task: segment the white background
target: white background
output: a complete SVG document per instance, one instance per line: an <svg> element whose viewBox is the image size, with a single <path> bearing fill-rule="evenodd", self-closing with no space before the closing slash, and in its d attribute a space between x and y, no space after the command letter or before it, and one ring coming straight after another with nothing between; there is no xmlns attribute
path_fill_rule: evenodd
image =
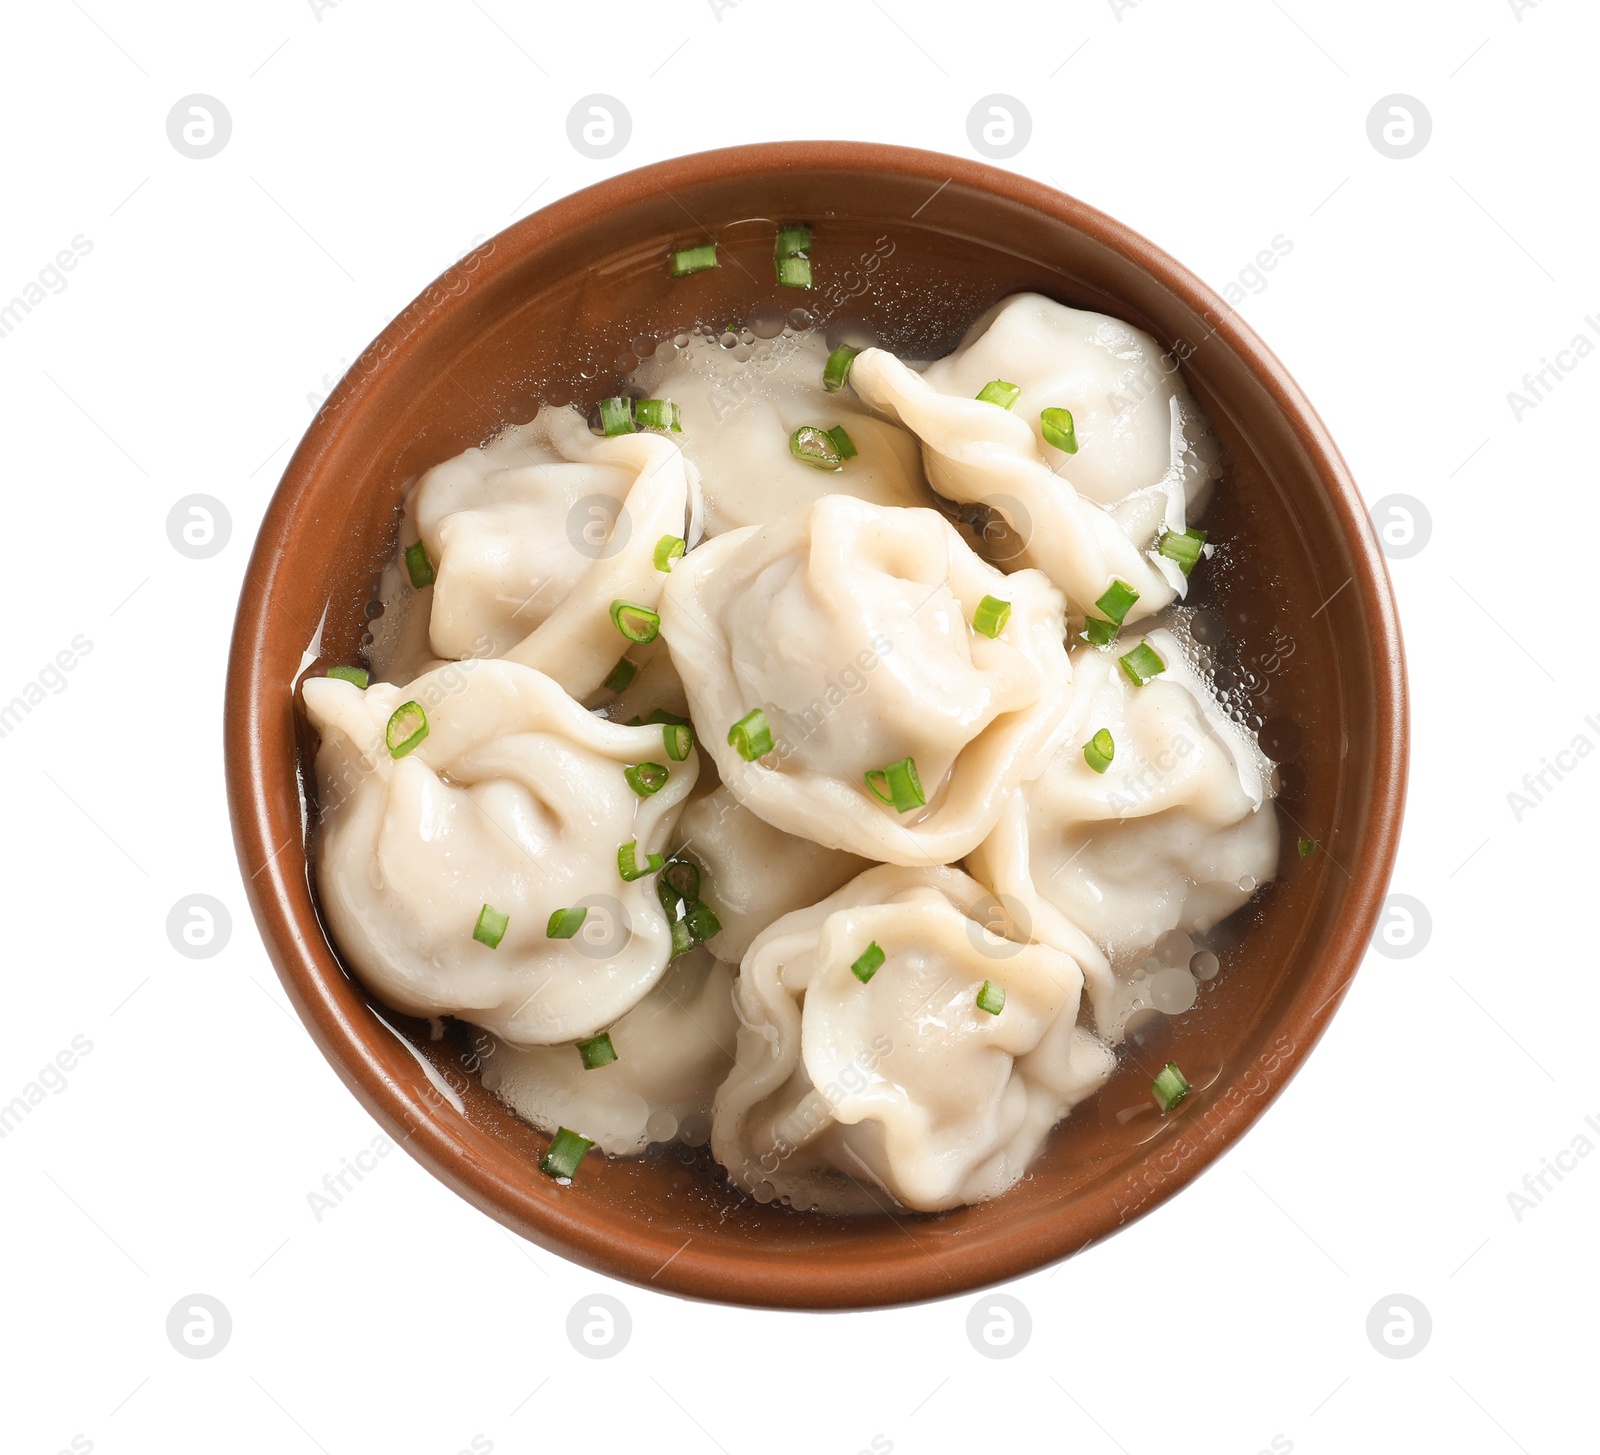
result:
<svg viewBox="0 0 1600 1455"><path fill-rule="evenodd" d="M53 1L8 9L0 113L7 154L0 301L25 288L79 234L93 249L1 342L9 623L0 646L0 702L20 692L79 633L93 648L0 744L5 786L8 1030L0 1049L0 1104L80 1035L94 1048L1 1142L6 1449L57 1450L434 1454L586 1444L693 1452L965 1451L985 1446L1131 1452L1570 1450L1590 1443L1600 1157L1582 1158L1518 1217L1507 1196L1597 1119L1592 855L1600 762L1588 757L1519 821L1506 795L1580 733L1600 744L1589 596L1597 357L1517 420L1506 395L1597 314L1593 91L1600 18L1577 0L1020 1L942 6L809 0L538 6L505 1L176 4ZM377 1134L289 1012L244 904L221 787L221 692L231 616L257 521L316 402L381 325L459 254L533 208L614 172L731 141L855 136L973 155L967 113L991 92L1017 97L1032 115L1032 141L1005 165L1060 185L1146 233L1220 289L1281 233L1293 250L1241 308L1323 412L1371 503L1397 493L1423 501L1433 525L1424 549L1391 565L1408 635L1416 744L1407 831L1394 886L1431 912L1431 938L1407 959L1373 955L1310 1065L1241 1145L1171 1204L1068 1264L1015 1283L1034 1332L1015 1358L982 1359L965 1334L971 1297L917 1309L833 1317L727 1310L613 1284L510 1237L396 1152L318 1221L307 1196ZM607 1362L581 1358L565 1334L569 1308L600 1290L623 1300L632 1341ZM568 144L567 111L589 92L619 97L633 118L628 147L598 162ZM234 1332L216 1358L180 1358L164 1332L169 1308L198 1291L226 1305ZM1421 98L1434 120L1428 147L1398 162L1368 142L1367 113L1391 92ZM193 561L168 544L168 510L192 492L225 501L233 537L218 555ZM168 910L198 892L232 911L232 939L213 959L185 959L167 941ZM1415 1358L1381 1358L1365 1332L1370 1308L1399 1292L1426 1305L1433 1335ZM197 161L168 142L167 113L191 92L219 97L233 118L228 146Z"/></svg>

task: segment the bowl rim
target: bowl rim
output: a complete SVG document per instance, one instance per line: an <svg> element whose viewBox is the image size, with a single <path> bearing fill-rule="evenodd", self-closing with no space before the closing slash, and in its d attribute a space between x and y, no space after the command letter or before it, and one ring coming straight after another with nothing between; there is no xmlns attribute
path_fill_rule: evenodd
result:
<svg viewBox="0 0 1600 1455"><path fill-rule="evenodd" d="M1231 1147L1282 1091L1323 1033L1364 957L1387 890L1399 843L1410 743L1403 642L1387 567L1356 484L1325 425L1281 362L1218 294L1148 239L1084 202L1004 168L937 152L854 140L742 144L652 163L585 187L521 219L449 269L418 297L432 300L420 325L405 308L360 354L297 445L263 517L243 581L230 650L224 708L225 772L236 850L247 898L285 991L323 1054L355 1096L409 1154L460 1195L514 1232L597 1271L663 1291L738 1305L816 1309L899 1305L960 1294L1049 1266L1164 1203ZM694 1240L660 1268L660 1246L643 1235L625 1244L585 1215L579 1199L534 1199L498 1164L488 1135L462 1118L434 1116L404 1044L374 1036L346 1012L318 965L314 940L329 948L304 877L286 872L280 854L302 831L297 819L288 838L268 788L295 760L292 722L286 730L281 683L268 682L258 666L295 528L296 504L347 423L382 387L405 354L472 305L471 289L449 286L466 268L496 274L595 216L692 185L790 170L883 170L939 187L952 181L1050 217L1120 255L1202 316L1266 392L1310 461L1348 554L1371 633L1372 713L1376 728L1367 811L1358 822L1365 850L1331 930L1277 1027L1293 1031L1291 1049L1266 1071L1266 1089L1232 1104L1215 1103L1187 1152L1132 1211L1073 1217L1070 1204L1051 1216L1055 1236L992 1241L953 1278L908 1260L864 1281L823 1257L774 1265L745 1248L721 1249L715 1239Z"/></svg>

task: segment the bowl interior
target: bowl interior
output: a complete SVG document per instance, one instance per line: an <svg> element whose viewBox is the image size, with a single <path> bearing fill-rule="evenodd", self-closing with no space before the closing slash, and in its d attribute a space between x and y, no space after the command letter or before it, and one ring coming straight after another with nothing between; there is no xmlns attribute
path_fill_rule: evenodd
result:
<svg viewBox="0 0 1600 1455"><path fill-rule="evenodd" d="M269 948L300 1011L345 1081L426 1165L491 1214L533 1239L609 1273L696 1296L797 1307L867 1305L960 1292L1067 1254L1153 1206L1193 1176L1262 1111L1318 1036L1361 957L1390 870L1403 786L1405 745L1400 646L1383 567L1342 462L1291 381L1224 304L1149 244L1075 201L999 171L931 154L846 144L791 144L707 154L616 178L531 217L469 255L395 320L336 389L291 463L262 529L241 604L228 690L228 767L241 863ZM400 498L419 472L552 403L589 404L615 389L643 346L698 324L743 321L759 304L810 310L820 327L860 318L897 351L928 358L948 350L982 308L1022 289L1133 321L1170 348L1226 446L1228 469L1204 523L1224 554L1195 575L1193 600L1216 609L1225 625L1223 678L1281 762L1283 847L1280 877L1227 927L1223 966L1194 1009L1125 1054L1113 1082L1063 1124L1025 1181L997 1201L941 1215L843 1220L761 1206L730 1191L708 1154L676 1148L640 1161L588 1159L575 1185L563 1189L536 1170L546 1141L483 1090L465 1027L430 1041L428 1026L382 1011L390 1031L340 964L318 919L301 814L317 810L309 737L294 698L303 673L357 658L377 569L394 548ZM802 294L774 283L773 224L804 220L813 224L815 288ZM1182 1064L1196 1091L1171 1118L1156 1115L1148 1082L1168 1058ZM667 278L668 251L712 237L722 266L680 281ZM1299 837L1322 846L1302 859Z"/></svg>

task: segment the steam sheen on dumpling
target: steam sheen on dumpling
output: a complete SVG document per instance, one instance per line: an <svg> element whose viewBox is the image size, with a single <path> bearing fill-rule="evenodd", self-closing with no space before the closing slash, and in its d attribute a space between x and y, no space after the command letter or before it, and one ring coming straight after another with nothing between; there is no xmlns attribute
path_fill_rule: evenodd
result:
<svg viewBox="0 0 1600 1455"><path fill-rule="evenodd" d="M991 830L1003 805L1065 710L1069 681L1062 594L1037 571L1005 575L981 560L936 511L879 507L836 494L821 498L803 518L730 532L704 544L675 566L662 601L662 630L686 690L702 744L713 757L725 786L750 810L783 832L878 861L911 865L949 864L971 850ZM872 793L865 775L909 758L914 761L927 805L901 813ZM729 729L757 708L765 715L776 745L763 759L748 763L727 739ZM987 595L1010 603L1010 619L994 639L973 628L974 616Z"/></svg>
<svg viewBox="0 0 1600 1455"><path fill-rule="evenodd" d="M1042 569L1064 588L1077 611L1085 611L1119 578L1140 593L1128 619L1145 617L1186 593L1182 570L1153 550L1162 530L1182 531L1200 515L1219 472L1219 450L1184 381L1150 336L1106 315L1072 309L1034 293L1009 298L976 323L959 349L918 373L883 349L866 349L853 363L849 380L863 400L903 424L922 440L929 481L940 494L957 503L988 507L1011 527L995 553L1010 563ZM1067 408L1073 416L1078 450L1069 454L1045 440L1040 419L1045 408ZM975 397L990 381L1003 380L1021 390L1010 409Z"/></svg>
<svg viewBox="0 0 1600 1455"><path fill-rule="evenodd" d="M587 712L550 679L516 662L476 660L435 669L403 688L314 677L303 684L307 713L323 739L316 758L320 805L317 874L323 908L340 948L367 985L387 1003L416 1016L458 1015L518 1044L548 1044L594 1035L631 1009L658 982L669 961L671 938L651 875L627 883L619 875L619 846L635 842L638 864L664 849L697 773L697 757L671 764L668 783L642 799L623 776L629 765L664 762L662 728L613 725ZM388 717L407 700L423 705L430 730L417 748L395 760L384 744ZM497 949L475 940L474 926L485 903L510 918ZM547 922L555 909L585 907L584 926L570 939L547 938Z"/></svg>
<svg viewBox="0 0 1600 1455"><path fill-rule="evenodd" d="M1057 949L995 935L981 921L993 922L993 900L979 884L958 870L880 866L864 873L821 903L781 918L750 946L736 989L740 1023L737 1064L715 1099L712 1148L736 1185L763 1200L782 1197L797 1207L853 1214L903 1206L930 1212L996 1197L1021 1178L1052 1128L1071 1107L1102 1085L1113 1067L1109 1049L1076 1023L1083 980L1077 963ZM994 1015L976 1003L985 984L1004 990L1004 1007ZM865 983L851 967L875 944L883 957Z"/></svg>

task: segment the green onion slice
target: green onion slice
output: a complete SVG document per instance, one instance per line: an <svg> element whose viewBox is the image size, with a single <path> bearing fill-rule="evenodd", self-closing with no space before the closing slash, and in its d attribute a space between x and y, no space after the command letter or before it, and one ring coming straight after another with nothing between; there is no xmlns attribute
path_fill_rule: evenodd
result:
<svg viewBox="0 0 1600 1455"><path fill-rule="evenodd" d="M592 1141L564 1127L559 1127L539 1165L542 1172L554 1179L572 1181L584 1157L593 1145Z"/></svg>
<svg viewBox="0 0 1600 1455"><path fill-rule="evenodd" d="M861 350L848 345L841 344L830 352L824 369L823 380L825 391L830 393L839 391L847 383L852 363Z"/></svg>
<svg viewBox="0 0 1600 1455"><path fill-rule="evenodd" d="M664 535L657 542L654 550L653 561L656 570L667 573L672 570L672 562L683 557L686 547L685 539L676 536Z"/></svg>
<svg viewBox="0 0 1600 1455"><path fill-rule="evenodd" d="M502 940L509 922L509 915L485 903L480 910L473 933L473 939L492 949L497 948Z"/></svg>
<svg viewBox="0 0 1600 1455"><path fill-rule="evenodd" d="M858 455L858 450L850 436L843 426L836 426L825 431L834 444L842 463Z"/></svg>
<svg viewBox="0 0 1600 1455"><path fill-rule="evenodd" d="M913 758L908 757L881 770L869 770L865 776L868 788L881 802L892 805L900 814L925 805L926 800Z"/></svg>
<svg viewBox="0 0 1600 1455"><path fill-rule="evenodd" d="M867 984L886 960L885 953L876 941L872 941L867 948L851 965L851 971L861 983Z"/></svg>
<svg viewBox="0 0 1600 1455"><path fill-rule="evenodd" d="M685 921L694 939L698 942L703 942L720 933L722 929L721 922L712 909L702 901L697 901L689 906Z"/></svg>
<svg viewBox="0 0 1600 1455"><path fill-rule="evenodd" d="M836 470L842 467L843 458L837 444L827 430L816 426L802 426L791 435L789 442L790 451L794 458L815 468L827 470Z"/></svg>
<svg viewBox="0 0 1600 1455"><path fill-rule="evenodd" d="M602 1032L598 1036L576 1042L575 1045L585 1069L597 1069L617 1061L618 1057L608 1032Z"/></svg>
<svg viewBox="0 0 1600 1455"><path fill-rule="evenodd" d="M671 937L671 950L669 958L675 959L693 948L695 942L687 924L684 920L672 918L669 922Z"/></svg>
<svg viewBox="0 0 1600 1455"><path fill-rule="evenodd" d="M639 428L657 429L681 432L679 408L675 402L665 399L641 399L635 404L635 416Z"/></svg>
<svg viewBox="0 0 1600 1455"><path fill-rule="evenodd" d="M1177 563L1185 576L1189 575L1200 558L1208 534L1204 531L1187 530L1182 532L1165 531L1158 540L1158 550L1160 555Z"/></svg>
<svg viewBox="0 0 1600 1455"><path fill-rule="evenodd" d="M693 729L686 725L669 723L663 725L663 738L665 751L669 759L675 762L681 762L687 759L694 742Z"/></svg>
<svg viewBox="0 0 1600 1455"><path fill-rule="evenodd" d="M1113 736L1108 729L1099 729L1084 747L1083 753L1088 766L1098 774L1104 774L1114 759L1115 747Z"/></svg>
<svg viewBox="0 0 1600 1455"><path fill-rule="evenodd" d="M979 392L976 397L979 401L998 405L1008 410L1013 406L1021 392L1020 387L1003 380L996 379L988 382Z"/></svg>
<svg viewBox="0 0 1600 1455"><path fill-rule="evenodd" d="M986 980L978 992L976 999L977 1008L991 1015L999 1015L1003 1009L1006 1001L1006 993L1003 987L998 986Z"/></svg>
<svg viewBox="0 0 1600 1455"><path fill-rule="evenodd" d="M1080 635L1082 640L1097 646L1109 645L1118 636L1119 626L1115 623L1091 617L1086 620L1084 631Z"/></svg>
<svg viewBox="0 0 1600 1455"><path fill-rule="evenodd" d="M599 411L602 432L607 438L636 431L633 402L631 398L619 396L600 400Z"/></svg>
<svg viewBox="0 0 1600 1455"><path fill-rule="evenodd" d="M408 701L395 710L389 719L386 728L386 746L394 759L402 758L411 752L428 736L429 726L425 712L417 701Z"/></svg>
<svg viewBox="0 0 1600 1455"><path fill-rule="evenodd" d="M801 256L788 256L775 259L776 280L780 286L809 289L813 284L811 259Z"/></svg>
<svg viewBox="0 0 1600 1455"><path fill-rule="evenodd" d="M588 911L586 907L574 907L560 908L552 912L547 923L547 939L572 939L586 921Z"/></svg>
<svg viewBox="0 0 1600 1455"><path fill-rule="evenodd" d="M628 641L638 644L644 644L654 641L659 634L660 614L641 605L621 600L614 600L610 607L610 616L617 629Z"/></svg>
<svg viewBox="0 0 1600 1455"><path fill-rule="evenodd" d="M364 668L337 665L327 669L326 676L333 679L347 681L364 690L369 685L369 672Z"/></svg>
<svg viewBox="0 0 1600 1455"><path fill-rule="evenodd" d="M1169 1113L1191 1092L1190 1084L1176 1063L1168 1062L1152 1083L1152 1091L1163 1114Z"/></svg>
<svg viewBox="0 0 1600 1455"><path fill-rule="evenodd" d="M632 882L657 872L664 866L665 860L662 854L653 852L648 854L642 866L638 860L638 848L637 841L630 841L618 847L617 858L619 875L626 882Z"/></svg>
<svg viewBox="0 0 1600 1455"><path fill-rule="evenodd" d="M679 857L668 861L658 881L658 889L664 906L671 910L674 906L667 904L669 893L673 900L691 904L699 899L701 880L699 868L690 860Z"/></svg>
<svg viewBox="0 0 1600 1455"><path fill-rule="evenodd" d="M404 558L409 578L413 587L419 590L433 584L435 580L435 569L428 557L424 543L420 540L404 550Z"/></svg>
<svg viewBox="0 0 1600 1455"><path fill-rule="evenodd" d="M1165 671L1166 664L1157 652L1146 642L1143 642L1119 658L1119 663L1128 679L1134 686L1142 686Z"/></svg>
<svg viewBox="0 0 1600 1455"><path fill-rule="evenodd" d="M1107 590L1095 603L1096 607L1113 623L1120 625L1124 622L1128 611L1139 598L1139 593L1119 579L1114 578Z"/></svg>
<svg viewBox="0 0 1600 1455"><path fill-rule="evenodd" d="M1308 858L1320 848L1320 841L1299 837L1298 842L1298 852L1301 859Z"/></svg>
<svg viewBox="0 0 1600 1455"><path fill-rule="evenodd" d="M642 798L652 796L665 786L670 776L669 770L663 765L651 761L627 767L624 772L625 779L636 794Z"/></svg>
<svg viewBox="0 0 1600 1455"><path fill-rule="evenodd" d="M973 625L974 630L989 638L997 638L1004 629L1012 610L1011 603L986 594L980 602L974 614Z"/></svg>
<svg viewBox="0 0 1600 1455"><path fill-rule="evenodd" d="M773 750L774 742L770 726L762 709L756 708L729 728L727 740L745 761L755 761Z"/></svg>
<svg viewBox="0 0 1600 1455"><path fill-rule="evenodd" d="M1047 443L1068 454L1075 454L1078 450L1073 417L1067 408L1054 407L1041 410L1041 431Z"/></svg>
<svg viewBox="0 0 1600 1455"><path fill-rule="evenodd" d="M809 252L812 245L812 228L807 224L788 224L780 227L777 232L775 251L775 256L779 259Z"/></svg>
<svg viewBox="0 0 1600 1455"><path fill-rule="evenodd" d="M618 661L602 685L612 693L620 693L631 683L638 671L638 665L625 656Z"/></svg>
<svg viewBox="0 0 1600 1455"><path fill-rule="evenodd" d="M657 708L643 721L647 724L652 725L665 724L686 726L690 725L690 719L668 711L664 709Z"/></svg>
<svg viewBox="0 0 1600 1455"><path fill-rule="evenodd" d="M713 268L718 266L716 243L710 243L673 251L671 275L675 277L682 277Z"/></svg>

